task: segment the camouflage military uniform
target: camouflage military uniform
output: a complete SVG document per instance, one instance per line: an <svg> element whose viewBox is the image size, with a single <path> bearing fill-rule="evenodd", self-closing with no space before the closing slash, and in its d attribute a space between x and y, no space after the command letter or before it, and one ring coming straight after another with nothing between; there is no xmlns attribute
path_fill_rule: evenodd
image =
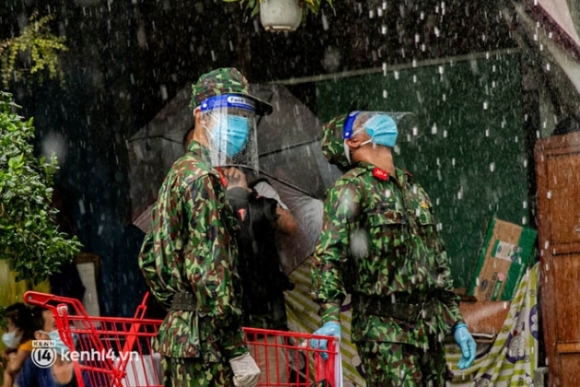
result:
<svg viewBox="0 0 580 387"><path fill-rule="evenodd" d="M139 258L139 264L155 298L170 310L162 324L153 347L164 356L165 380L166 385L179 386L233 386L233 374L227 359L247 352L243 338L241 304L239 298L241 293L240 282L236 269L238 252L233 234L237 226L230 207L225 204L225 188L217 171L204 161L209 159L204 153L208 150L193 140L186 154L174 163L163 182L153 214L152 226L145 239ZM172 299L175 294L191 293L195 308L172 308Z"/></svg>
<svg viewBox="0 0 580 387"><path fill-rule="evenodd" d="M457 298L454 294L448 259L436 225L431 202L425 191L414 182L411 175L398 169L394 177L370 164L360 163L340 178L328 192L325 202L323 228L315 253L312 272L313 298L321 305L322 323L339 319L340 305L348 292L353 295L353 317L351 337L356 344L366 372L367 386L412 386L426 384L443 385L446 371L442 340L455 324L462 321Z"/></svg>

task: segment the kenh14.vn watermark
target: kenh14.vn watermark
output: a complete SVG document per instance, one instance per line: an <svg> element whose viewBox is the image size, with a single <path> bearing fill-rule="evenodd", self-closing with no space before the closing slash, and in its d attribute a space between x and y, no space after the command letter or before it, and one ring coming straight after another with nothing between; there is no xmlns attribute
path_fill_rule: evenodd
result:
<svg viewBox="0 0 580 387"><path fill-rule="evenodd" d="M83 350L77 351L78 350L70 351L68 348L63 350L57 350L55 340L32 340L33 349L31 354L32 362L40 368L48 368L54 364L58 355L64 361L71 361L92 364L95 362L111 361L116 363L118 361L124 362L128 361L139 361L140 357L137 351L119 352L117 353L110 348L107 350L97 350L93 349L84 351Z"/></svg>

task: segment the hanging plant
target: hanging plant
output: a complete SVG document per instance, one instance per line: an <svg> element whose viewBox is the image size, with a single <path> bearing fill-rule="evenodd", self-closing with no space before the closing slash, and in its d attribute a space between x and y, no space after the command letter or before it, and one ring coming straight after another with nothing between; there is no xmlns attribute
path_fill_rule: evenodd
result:
<svg viewBox="0 0 580 387"><path fill-rule="evenodd" d="M244 8L246 12L251 12L252 17L258 14L260 10L260 4L263 0L222 0L225 2L239 2ZM301 4L304 10L312 12L313 14L317 14L323 1L325 1L332 6L332 0L298 0Z"/></svg>
<svg viewBox="0 0 580 387"><path fill-rule="evenodd" d="M33 119L25 120L12 111L19 107L13 103L11 94L0 91L0 259L5 259L9 261L11 269L17 273L17 281L25 279L30 280L37 284L43 281L51 274L58 271L61 264L70 262L75 254L80 251L82 246L76 237L71 238L66 234L59 231L55 221L58 210L51 206L52 190L52 177L58 167L55 156L48 162L43 159L37 159L33 153L33 147L28 141L34 137Z"/></svg>
<svg viewBox="0 0 580 387"><path fill-rule="evenodd" d="M59 37L51 33L48 23L54 18L51 14L38 19L38 13L34 12L29 20L29 25L25 27L21 35L0 42L0 53L1 75L3 85L6 89L11 78L18 81L29 75L33 76L37 74L39 82L43 82L43 71L48 69L48 77L51 79L55 78L64 79L58 56L59 52L69 50L65 44L65 36ZM30 65L17 65L17 57L23 53L29 53L30 57Z"/></svg>

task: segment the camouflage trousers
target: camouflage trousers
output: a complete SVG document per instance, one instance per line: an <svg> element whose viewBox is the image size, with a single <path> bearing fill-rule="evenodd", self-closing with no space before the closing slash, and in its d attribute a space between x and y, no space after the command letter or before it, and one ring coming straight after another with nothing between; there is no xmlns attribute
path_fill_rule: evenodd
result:
<svg viewBox="0 0 580 387"><path fill-rule="evenodd" d="M233 378L233 373L229 363L205 363L197 358L176 358L164 357L162 361L163 365L164 378L163 382L165 387L234 387Z"/></svg>
<svg viewBox="0 0 580 387"><path fill-rule="evenodd" d="M398 343L366 341L357 343L357 348L364 368L367 387L383 387L392 386L403 387L426 386L445 386L445 380L449 379L448 370L446 366L444 350L441 344L437 342L430 343L429 350L424 350L411 345Z"/></svg>

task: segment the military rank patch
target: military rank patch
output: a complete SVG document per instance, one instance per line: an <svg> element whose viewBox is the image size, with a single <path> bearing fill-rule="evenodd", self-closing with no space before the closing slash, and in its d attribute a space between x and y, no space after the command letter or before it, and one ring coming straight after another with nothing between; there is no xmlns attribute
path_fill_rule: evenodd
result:
<svg viewBox="0 0 580 387"><path fill-rule="evenodd" d="M376 166L373 170L373 176L380 180L386 181L388 178L388 172L381 169L377 167Z"/></svg>

